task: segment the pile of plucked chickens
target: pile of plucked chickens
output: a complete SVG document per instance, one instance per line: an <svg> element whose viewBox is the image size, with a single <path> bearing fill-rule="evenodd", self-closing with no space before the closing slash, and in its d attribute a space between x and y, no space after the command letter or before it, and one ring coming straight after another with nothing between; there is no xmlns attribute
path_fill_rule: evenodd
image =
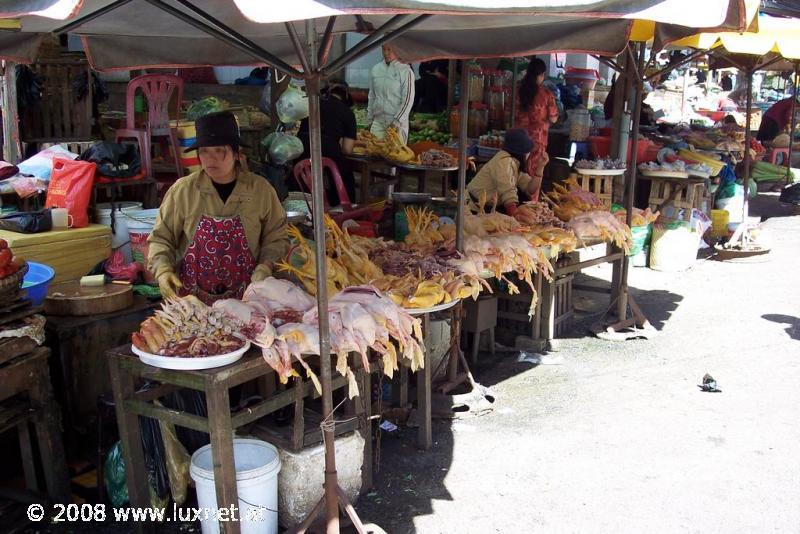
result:
<svg viewBox="0 0 800 534"><path fill-rule="evenodd" d="M275 370L284 384L290 376L298 376L293 366L295 360L300 363L317 389L321 391L319 380L303 356L319 354L319 314L315 299L296 285L286 280L269 278L263 281L252 283L245 291L242 300L228 299L215 302L212 310L226 314L229 324L261 349L266 362ZM424 367L424 352L420 322L370 285L346 287L329 299L328 312L331 352L336 355L336 370L347 379L351 398L359 393L354 374L348 363L348 353L360 353L364 368L369 368L368 353L370 349L381 355L384 373L390 378L402 359L407 360L412 371Z"/></svg>
<svg viewBox="0 0 800 534"><path fill-rule="evenodd" d="M476 298L480 292L481 280L448 264L448 259L459 254L454 249L455 232L452 225L438 227L438 217L427 211L410 208L406 210L411 230L406 243L388 243L380 239L352 236L337 226L334 221L326 217L326 257L328 272L327 288L329 295L334 295L351 286L369 284L384 292L394 303L405 308L423 309L469 297ZM297 246L294 256L299 266L288 262L279 263L278 268L293 275L314 296L317 290L315 255L313 249L296 228L290 227L289 232Z"/></svg>
<svg viewBox="0 0 800 534"><path fill-rule="evenodd" d="M554 190L549 194L543 194L544 198L552 205L554 213L582 240L596 238L614 243L628 254L633 243L630 228L607 210L600 199L592 193L581 188L573 176L560 184L555 184Z"/></svg>

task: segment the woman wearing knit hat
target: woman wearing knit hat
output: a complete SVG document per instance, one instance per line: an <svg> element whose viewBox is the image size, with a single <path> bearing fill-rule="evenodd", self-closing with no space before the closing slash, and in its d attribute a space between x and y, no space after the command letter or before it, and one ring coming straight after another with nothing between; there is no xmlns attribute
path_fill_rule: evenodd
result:
<svg viewBox="0 0 800 534"><path fill-rule="evenodd" d="M519 204L519 190L534 199L538 199L541 186L543 169L549 161L546 152L540 157L532 176L525 172L528 156L534 148L534 143L524 129L511 129L506 132L503 148L484 165L467 187L473 206L486 199L486 209L494 208L513 217Z"/></svg>

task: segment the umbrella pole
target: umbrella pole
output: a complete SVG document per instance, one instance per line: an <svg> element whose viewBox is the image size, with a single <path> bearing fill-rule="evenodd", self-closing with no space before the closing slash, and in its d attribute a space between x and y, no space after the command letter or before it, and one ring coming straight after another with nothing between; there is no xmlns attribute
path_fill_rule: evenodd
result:
<svg viewBox="0 0 800 534"><path fill-rule="evenodd" d="M744 248L747 243L747 224L749 212L749 186L751 170L750 168L751 162L750 144L751 138L752 92L752 79L754 68L748 68L745 73L747 78L746 85L746 116L743 167L744 165L743 192L743 203L742 220L734 234L726 245L728 248L736 246L739 244Z"/></svg>
<svg viewBox="0 0 800 534"><path fill-rule="evenodd" d="M793 86L791 108L791 122L789 138L789 149L787 165L786 184L787 186L793 181L792 168L793 144L794 131L796 127L796 119L795 115L797 98L797 90L798 66L798 62L794 62L795 67L792 80Z"/></svg>
<svg viewBox="0 0 800 534"><path fill-rule="evenodd" d="M458 179L456 225L456 247L459 252L463 252L464 232L464 222L466 202L466 189L467 147L468 121L470 86L468 65L463 60L461 66L460 89L459 116L458 150Z"/></svg>
<svg viewBox="0 0 800 534"><path fill-rule="evenodd" d="M748 191L751 171L750 167L751 163L750 143L752 138L751 131L752 103L752 84L753 70L749 69L746 74L747 76L747 85L746 106L747 114L746 118L745 147L743 163L744 167L744 174L743 185L744 189L743 216L742 227L746 223L748 215L749 201Z"/></svg>
<svg viewBox="0 0 800 534"><path fill-rule="evenodd" d="M634 83L635 89L633 112L633 123L631 131L631 147L629 176L625 196L626 224L631 227L637 170L638 141L643 91L643 73L645 49L644 43L638 44L637 72L639 76ZM621 263L621 288L617 305L617 316L619 321L623 322L627 320L627 312L629 297L627 284L629 261L625 256Z"/></svg>

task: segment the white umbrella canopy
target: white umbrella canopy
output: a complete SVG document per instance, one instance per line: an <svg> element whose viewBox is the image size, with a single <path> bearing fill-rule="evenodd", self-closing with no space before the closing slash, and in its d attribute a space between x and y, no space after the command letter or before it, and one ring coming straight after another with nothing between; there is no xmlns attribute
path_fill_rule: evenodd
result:
<svg viewBox="0 0 800 534"><path fill-rule="evenodd" d="M29 15L35 15L52 19L63 20L75 15L82 2L81 0L0 0L0 18L14 18Z"/></svg>
<svg viewBox="0 0 800 534"><path fill-rule="evenodd" d="M408 61L446 57L452 58L512 56L555 51L587 52L604 55L615 55L625 48L633 18L703 27L741 25L737 1L717 0L610 0L590 2L586 0L524 1L377 1L296 0L284 5L258 0L190 0L192 5L284 62L296 64L297 58L285 22L311 18L320 19L316 25L321 33L329 16L337 16L333 29L334 34L362 31L364 21L377 29L390 20L396 21L395 28L422 14L433 14L394 41L401 57ZM74 29L73 33L81 36L88 56L94 67L100 70L158 67L262 64L264 58L218 39L195 26L179 19L146 0L133 0ZM21 31L12 34L0 33L0 56L28 61L35 57L36 42L29 34L53 32L64 24L41 16L24 16ZM115 3L109 0L84 0L75 20ZM176 13L190 14L185 1L162 2ZM300 41L305 42L303 25L297 25ZM398 15L409 15L405 20L392 19ZM193 19L202 21L202 16L194 12ZM22 5L30 2L10 2Z"/></svg>

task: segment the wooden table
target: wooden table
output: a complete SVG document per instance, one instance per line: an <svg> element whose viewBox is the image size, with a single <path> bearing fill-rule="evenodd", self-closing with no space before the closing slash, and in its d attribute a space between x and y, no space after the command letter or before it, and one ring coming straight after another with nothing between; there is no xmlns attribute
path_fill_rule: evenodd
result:
<svg viewBox="0 0 800 534"><path fill-rule="evenodd" d="M54 358L59 362L61 387L63 394L65 417L70 426L80 426L84 416L95 413L98 396L109 391L106 351L129 342L131 333L137 331L142 321L153 313L160 303L141 296L134 296L134 302L131 307L112 313L90 316L63 316L49 315L45 326L46 338L46 345L52 350Z"/></svg>
<svg viewBox="0 0 800 534"><path fill-rule="evenodd" d="M597 240L586 244L563 258L566 261L556 261L554 265L553 281L548 281L544 279L537 280L537 284L541 283L537 308L537 326L535 331L541 340L550 341L556 337L557 322L560 318L556 308L557 302L558 280L590 267L606 263L612 263L615 267L614 277L618 277L617 266L621 266L626 257L623 251L615 249L612 244ZM611 282L610 292L613 301L615 297L615 288L618 283L617 279Z"/></svg>
<svg viewBox="0 0 800 534"><path fill-rule="evenodd" d="M397 187L399 191L405 192L403 181L404 177L412 177L417 179L417 192L420 193L426 192L427 180L436 178L440 179L441 187L441 195L446 197L450 186L450 173L458 171L458 167L434 167L419 165L397 163L393 163L397 169L399 183Z"/></svg>
<svg viewBox="0 0 800 534"><path fill-rule="evenodd" d="M639 173L636 179L650 180L652 184L649 203L651 204L651 210L662 212L666 206L673 205L675 208L687 210L684 220L690 220L692 208L699 208L698 203L702 201L701 197L696 199L694 194L690 194L689 188L701 185L705 185L706 178L693 177L683 178L646 175ZM661 184L668 184L670 189L669 194L665 197L659 196L655 190ZM681 199L686 196L688 202L683 202L677 201L679 194Z"/></svg>
<svg viewBox="0 0 800 534"><path fill-rule="evenodd" d="M373 183L375 177L381 178L381 185L397 184L394 165L381 158L355 155L350 155L346 157L353 167L353 170L359 173L360 178L359 193L359 204L367 204L371 200L369 190Z"/></svg>
<svg viewBox="0 0 800 534"><path fill-rule="evenodd" d="M71 500L70 484L62 438L60 412L53 396L49 370L50 349L45 348L36 348L32 352L18 356L0 365L0 432L15 427L19 430L23 468L28 489L38 491L33 455L33 449L28 428L28 421L33 422L48 494L54 504L68 504ZM25 400L13 398L22 395L27 396Z"/></svg>
<svg viewBox="0 0 800 534"><path fill-rule="evenodd" d="M233 433L235 429L255 422L267 415L289 405L295 404L295 425L300 418L300 427L295 427L293 433L302 439L305 432L302 423L303 399L317 395L313 383L305 380L293 380L286 390L273 393L257 403L232 413L229 400L230 389L245 383L269 377L274 379L275 373L263 359L259 350L250 350L239 361L224 367L199 371L179 371L156 368L143 363L131 353L129 344L108 351L110 371L131 505L135 507L148 507L150 502L147 476L138 418L144 416L210 434L217 502L220 508L238 504L238 497L234 462ZM168 394L183 389L189 389L204 392L208 407L207 418L154 405L153 401ZM362 468L364 487L371 487L371 440L370 423L361 428L365 441L365 460ZM356 375L362 395L370 395L369 374L359 368ZM240 532L239 522L219 523L224 532ZM145 391L137 392L137 382L145 380L158 385ZM332 384L335 389L346 387L346 379L336 374ZM369 402L363 417L369 422Z"/></svg>

